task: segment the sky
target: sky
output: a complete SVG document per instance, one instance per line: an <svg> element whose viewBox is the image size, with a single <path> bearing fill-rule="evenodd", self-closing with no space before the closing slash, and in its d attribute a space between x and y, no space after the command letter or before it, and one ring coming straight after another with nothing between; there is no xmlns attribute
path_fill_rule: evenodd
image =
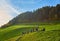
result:
<svg viewBox="0 0 60 41"><path fill-rule="evenodd" d="M0 26L4 24L8 23L9 19L10 20L19 14L23 12L36 10L36 9L46 6L57 6L55 5L60 4L60 0L0 0Z"/></svg>

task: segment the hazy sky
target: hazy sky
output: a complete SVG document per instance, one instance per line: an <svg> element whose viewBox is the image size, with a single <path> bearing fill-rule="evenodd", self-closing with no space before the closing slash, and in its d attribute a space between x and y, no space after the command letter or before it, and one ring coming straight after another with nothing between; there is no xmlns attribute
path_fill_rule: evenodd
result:
<svg viewBox="0 0 60 41"><path fill-rule="evenodd" d="M15 16L21 13L26 11L30 11L34 10L38 8L40 8L44 6L55 6L56 4L60 4L60 0L0 0L0 26L6 23Z"/></svg>

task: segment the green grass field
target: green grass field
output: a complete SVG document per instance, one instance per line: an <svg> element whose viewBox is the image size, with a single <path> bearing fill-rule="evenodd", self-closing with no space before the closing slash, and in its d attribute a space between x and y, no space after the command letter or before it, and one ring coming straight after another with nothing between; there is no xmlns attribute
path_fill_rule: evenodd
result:
<svg viewBox="0 0 60 41"><path fill-rule="evenodd" d="M60 41L60 31L48 31L44 32L38 31L40 32L36 32L28 34L27 34L18 40L21 41Z"/></svg>
<svg viewBox="0 0 60 41"><path fill-rule="evenodd" d="M35 28L37 25L14 25L14 26L11 26L7 28L0 28L0 41L16 41L21 36L23 38L19 39L19 41L54 41L55 40L55 41L60 41L59 39L60 39L60 35L59 34L60 34L60 31L59 31L60 30L60 24L54 24L54 25L39 25L39 30L41 30L42 28L45 28L45 31L43 32L44 31L32 32L32 33L27 33L28 34L22 35L22 32L27 32L30 31L32 28ZM54 37L56 37L54 38ZM50 38L49 37L50 37ZM48 39L49 38L49 39ZM56 40L55 39L56 39Z"/></svg>

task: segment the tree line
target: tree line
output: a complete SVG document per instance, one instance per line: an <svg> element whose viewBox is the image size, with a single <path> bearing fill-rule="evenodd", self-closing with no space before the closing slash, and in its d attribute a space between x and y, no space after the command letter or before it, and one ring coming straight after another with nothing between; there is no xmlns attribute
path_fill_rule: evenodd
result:
<svg viewBox="0 0 60 41"><path fill-rule="evenodd" d="M60 20L60 4L55 5L57 6L46 6L41 8L37 8L39 9L33 11L29 11L22 13L14 18L14 19L9 22L10 23L17 24L24 23L37 22L44 21L42 22L47 21L49 21Z"/></svg>

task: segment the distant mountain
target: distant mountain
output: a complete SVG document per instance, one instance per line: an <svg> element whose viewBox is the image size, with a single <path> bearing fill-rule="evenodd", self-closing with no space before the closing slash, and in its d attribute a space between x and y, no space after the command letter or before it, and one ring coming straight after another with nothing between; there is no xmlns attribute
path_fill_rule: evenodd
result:
<svg viewBox="0 0 60 41"><path fill-rule="evenodd" d="M47 6L40 8L39 8L36 10L32 12L27 11L27 12L22 13L14 18L7 24L6 24L3 26L1 27L12 25L24 23L28 23L37 22L44 22L51 21L60 20L60 4L55 5L57 6Z"/></svg>

